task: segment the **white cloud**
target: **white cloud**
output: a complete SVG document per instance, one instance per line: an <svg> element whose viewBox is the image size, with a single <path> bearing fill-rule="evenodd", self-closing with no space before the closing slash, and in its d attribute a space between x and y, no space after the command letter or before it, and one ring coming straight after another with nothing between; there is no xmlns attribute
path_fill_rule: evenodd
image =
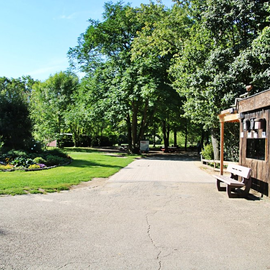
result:
<svg viewBox="0 0 270 270"><path fill-rule="evenodd" d="M78 13L73 13L69 15L62 15L58 18L60 19L69 20L73 19L77 17Z"/></svg>
<svg viewBox="0 0 270 270"><path fill-rule="evenodd" d="M41 81L43 81L47 80L50 76L62 71L66 71L69 67L68 60L66 59L62 59L58 58L60 59L55 59L50 62L47 63L42 66L37 67L37 69L35 69L27 73L27 75L30 75L33 79L37 79ZM77 70L78 71L74 71L81 80L86 74Z"/></svg>
<svg viewBox="0 0 270 270"><path fill-rule="evenodd" d="M68 61L65 57L64 59L53 60L44 64L45 65L40 66L33 70L27 73L28 74L35 79L42 80L42 81L48 79L50 75L52 75L58 72L67 70L68 66L69 68Z"/></svg>

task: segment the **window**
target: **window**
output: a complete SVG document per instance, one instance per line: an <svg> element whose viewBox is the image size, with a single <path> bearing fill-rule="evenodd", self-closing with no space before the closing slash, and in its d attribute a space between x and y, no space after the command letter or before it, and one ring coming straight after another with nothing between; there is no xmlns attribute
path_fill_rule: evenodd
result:
<svg viewBox="0 0 270 270"><path fill-rule="evenodd" d="M246 157L249 158L261 160L265 160L265 139L247 139L247 142Z"/></svg>

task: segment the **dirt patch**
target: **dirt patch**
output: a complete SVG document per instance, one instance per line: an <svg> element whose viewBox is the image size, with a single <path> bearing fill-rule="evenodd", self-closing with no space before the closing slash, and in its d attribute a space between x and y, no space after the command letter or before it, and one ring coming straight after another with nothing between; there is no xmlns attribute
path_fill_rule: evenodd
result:
<svg viewBox="0 0 270 270"><path fill-rule="evenodd" d="M71 190L75 190L85 188L96 188L103 187L108 179L109 178L94 178L90 181L85 182L81 182L80 184L72 186L70 189Z"/></svg>
<svg viewBox="0 0 270 270"><path fill-rule="evenodd" d="M126 158L128 157L124 154L119 154L115 153L117 154L107 153L105 155L116 157L122 158Z"/></svg>
<svg viewBox="0 0 270 270"><path fill-rule="evenodd" d="M194 163L197 167L211 175L216 175L220 174L220 170L215 168L208 165L202 164L202 162L200 161L195 161ZM225 175L229 175L225 169L223 173Z"/></svg>

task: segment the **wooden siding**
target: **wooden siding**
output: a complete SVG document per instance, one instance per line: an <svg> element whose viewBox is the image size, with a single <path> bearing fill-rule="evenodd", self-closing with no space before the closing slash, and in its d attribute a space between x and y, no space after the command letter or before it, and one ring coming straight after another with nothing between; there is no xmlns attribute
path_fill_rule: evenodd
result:
<svg viewBox="0 0 270 270"><path fill-rule="evenodd" d="M252 111L264 108L270 106L270 89L265 91L264 91L254 95L246 98L239 101L238 106L238 111L239 113L244 112Z"/></svg>
<svg viewBox="0 0 270 270"><path fill-rule="evenodd" d="M251 174L252 178L256 179L256 184L259 180L267 184L259 185L267 189L266 191L258 190L266 195L270 194L270 170L269 155L270 151L269 144L269 128L270 110L268 109L264 110L264 109L257 111L249 112L253 109L250 106L249 108L250 111L244 112L240 112L244 118L242 120L240 124L240 151L239 156L240 154L239 162L241 165L246 166L252 169L252 173ZM254 138L254 139L258 138L263 138L263 130L258 130L257 135L254 137L255 131L247 132L243 130L243 123L244 119L251 119L254 118L260 118L260 119L264 118L266 121L266 128L265 132L266 136L265 141L265 160L260 160L252 158L246 158L247 148L247 140ZM253 137L248 138L248 132ZM253 102L251 99L248 101ZM247 108L246 104L244 108ZM268 104L270 101L268 99ZM269 93L270 95L270 90Z"/></svg>

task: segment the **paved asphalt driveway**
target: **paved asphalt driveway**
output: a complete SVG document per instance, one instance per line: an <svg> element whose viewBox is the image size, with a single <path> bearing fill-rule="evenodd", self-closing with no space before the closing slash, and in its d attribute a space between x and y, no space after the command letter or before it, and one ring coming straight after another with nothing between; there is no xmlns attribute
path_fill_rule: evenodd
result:
<svg viewBox="0 0 270 270"><path fill-rule="evenodd" d="M136 270L227 269L270 269L270 199L259 200L229 199L224 192L217 192L214 178L199 168L194 161L158 158L152 158L137 160L109 179L98 179L91 182L82 184L70 191L45 195L32 195L9 197L0 197L0 269L59 269Z"/></svg>

